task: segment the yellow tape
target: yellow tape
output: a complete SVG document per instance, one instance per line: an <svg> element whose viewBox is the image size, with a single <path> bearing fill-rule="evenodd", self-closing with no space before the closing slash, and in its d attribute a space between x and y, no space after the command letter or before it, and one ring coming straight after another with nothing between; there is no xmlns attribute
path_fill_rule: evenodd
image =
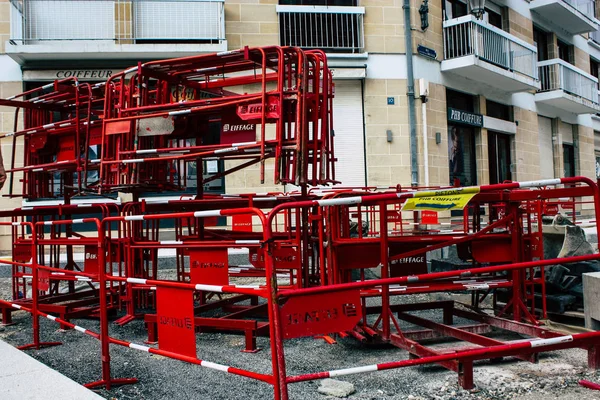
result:
<svg viewBox="0 0 600 400"><path fill-rule="evenodd" d="M467 188L446 189L442 190L418 192L415 193L413 198L408 199L404 204L401 211L423 210L438 211L457 210L464 209L468 203L479 191L479 187L465 187Z"/></svg>

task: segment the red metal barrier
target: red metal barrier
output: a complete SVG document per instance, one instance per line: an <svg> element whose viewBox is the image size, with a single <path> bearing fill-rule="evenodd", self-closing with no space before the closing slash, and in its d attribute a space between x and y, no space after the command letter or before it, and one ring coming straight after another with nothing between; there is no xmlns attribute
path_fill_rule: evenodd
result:
<svg viewBox="0 0 600 400"><path fill-rule="evenodd" d="M119 345L270 383L276 399L288 399L288 383L430 363L458 372L461 386L472 388L474 360L510 356L533 362L539 352L575 347L587 349L590 368L600 366L600 332L566 336L546 329L539 320L546 317L546 266L600 260L596 254L544 260L542 232L543 217L563 212L579 223L585 209L593 205L593 222L600 219L600 196L596 182L580 177L457 188L349 187L311 188L336 182L333 136L333 81L323 51L271 46L142 63L112 76L106 83L91 85L63 79L0 102L24 113L24 128L4 135L13 137L10 196L23 195L27 200L60 199L64 204L27 207L0 213L11 220L13 243L13 260L2 262L13 267L13 301L0 301L3 322L10 322L11 311L22 310L32 314L33 340L26 348L57 344L40 341L39 315L99 340L103 376L89 387L134 383L136 379L113 379L110 370L110 345ZM287 376L284 341L306 336L327 337L335 334L365 342L390 343L419 358ZM269 375L197 359L197 331L242 332L246 351L257 352L256 336L268 336L272 371ZM295 193L216 195L204 193L204 184L258 163L261 183L265 182L265 161L274 160L274 183L299 185ZM158 343L158 349L109 336L110 314L118 312L118 325L142 318L147 327L149 343ZM471 293L471 308L458 307L453 301L400 304L394 296L454 291ZM453 247L466 264L453 271L429 272L427 255ZM70 203L91 193L114 196L115 192L132 192L132 202L75 205ZM443 352L419 341L445 336L480 347ZM190 186L195 167L196 196L176 194L173 199L141 199L142 192L176 192ZM504 342L484 335L493 327L528 336L527 342ZM158 251L172 251L177 276L163 279ZM237 161L233 167L204 178L203 161ZM248 249L250 265L229 265L228 249ZM81 317L100 319L100 332L93 332L69 321ZM23 167L16 168L16 139L24 138ZM13 191L15 173L24 173L21 195ZM440 312L441 322L414 314L424 310ZM491 298L495 315L483 313L479 306L487 298ZM217 225L217 219L230 218L233 229ZM466 325L454 325L454 317L472 321ZM255 280L252 285L236 284L248 276ZM403 323L419 326L420 330L404 330ZM450 209L462 209L462 216L449 215Z"/></svg>

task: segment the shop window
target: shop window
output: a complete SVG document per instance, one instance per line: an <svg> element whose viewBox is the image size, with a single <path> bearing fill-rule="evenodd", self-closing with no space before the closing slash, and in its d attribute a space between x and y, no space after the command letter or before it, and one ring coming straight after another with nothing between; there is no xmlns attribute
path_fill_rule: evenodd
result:
<svg viewBox="0 0 600 400"><path fill-rule="evenodd" d="M448 138L449 164L450 172L449 183L453 184L455 180L459 180L462 186L475 185L477 181L475 149L475 127L459 124L448 124ZM475 98L473 95L449 89L446 89L446 99L448 107L471 113L475 112Z"/></svg>
<svg viewBox="0 0 600 400"><path fill-rule="evenodd" d="M596 152L596 163L595 167L596 173L596 179L600 179L600 153Z"/></svg>
<svg viewBox="0 0 600 400"><path fill-rule="evenodd" d="M574 146L570 144L563 144L563 149L564 171L564 177L575 177L575 155Z"/></svg>
<svg viewBox="0 0 600 400"><path fill-rule="evenodd" d="M509 135L492 132L488 132L488 154L490 178L490 184L494 184L501 183L505 181L512 180L511 169L511 157L510 150L511 138Z"/></svg>
<svg viewBox="0 0 600 400"><path fill-rule="evenodd" d="M475 135L474 128L463 126L449 125L449 136L448 140L449 146L449 160L450 176L449 183L453 184L458 180L461 186L465 186L476 185L477 180L476 175L475 141L474 138Z"/></svg>

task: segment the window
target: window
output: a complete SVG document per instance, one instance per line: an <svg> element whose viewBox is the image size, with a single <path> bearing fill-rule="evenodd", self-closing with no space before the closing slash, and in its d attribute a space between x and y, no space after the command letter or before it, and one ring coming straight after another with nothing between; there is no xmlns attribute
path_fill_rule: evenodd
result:
<svg viewBox="0 0 600 400"><path fill-rule="evenodd" d="M548 54L548 34L535 26L533 29L534 41L536 44L538 52L538 61L544 61L549 59Z"/></svg>
<svg viewBox="0 0 600 400"><path fill-rule="evenodd" d="M483 20L489 24L503 30L502 21L503 23L502 12L503 8L492 3L489 3L485 8L485 12L483 16Z"/></svg>
<svg viewBox="0 0 600 400"><path fill-rule="evenodd" d="M575 155L574 146L570 144L563 144L564 171L564 177L575 177Z"/></svg>
<svg viewBox="0 0 600 400"><path fill-rule="evenodd" d="M596 60L590 57L590 74L595 77L598 78L599 78L599 69L600 63ZM600 90L600 83L598 83L598 87Z"/></svg>
<svg viewBox="0 0 600 400"><path fill-rule="evenodd" d="M501 104L490 100L486 100L486 115L490 117L501 119L507 121L512 121L512 107L507 105Z"/></svg>
<svg viewBox="0 0 600 400"><path fill-rule="evenodd" d="M444 5L445 20L453 19L464 16L469 14L469 10L466 2L459 0L445 0ZM496 5L492 3L485 7L485 12L483 15L483 20L489 24L503 30L502 21L502 7Z"/></svg>
<svg viewBox="0 0 600 400"><path fill-rule="evenodd" d="M446 20L452 19L467 15L468 13L467 7L466 3L459 0L446 0L444 4L444 8L445 16Z"/></svg>
<svg viewBox="0 0 600 400"><path fill-rule="evenodd" d="M573 46L566 43L560 40L557 40L558 50L557 48L558 57L562 60L569 63L574 64L572 56L573 50L572 48Z"/></svg>
<svg viewBox="0 0 600 400"><path fill-rule="evenodd" d="M474 112L474 96L466 93L455 91L447 88L446 92L447 106L457 109L470 112Z"/></svg>

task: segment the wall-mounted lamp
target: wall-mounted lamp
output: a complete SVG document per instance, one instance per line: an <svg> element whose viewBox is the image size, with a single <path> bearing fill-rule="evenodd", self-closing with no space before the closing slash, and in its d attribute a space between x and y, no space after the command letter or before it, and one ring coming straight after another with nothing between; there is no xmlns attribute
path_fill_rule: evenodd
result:
<svg viewBox="0 0 600 400"><path fill-rule="evenodd" d="M422 31L426 31L429 25L428 20L428 11L429 13L428 4L428 0L424 0L419 9L419 13L421 18L421 27Z"/></svg>
<svg viewBox="0 0 600 400"><path fill-rule="evenodd" d="M435 135L435 140L436 144L441 144L441 132L436 132Z"/></svg>
<svg viewBox="0 0 600 400"><path fill-rule="evenodd" d="M391 143L393 139L393 132L391 130L387 130L386 132L387 140L388 143Z"/></svg>
<svg viewBox="0 0 600 400"><path fill-rule="evenodd" d="M483 15L485 12L485 0L468 0L471 14L475 16L478 19L482 19Z"/></svg>

